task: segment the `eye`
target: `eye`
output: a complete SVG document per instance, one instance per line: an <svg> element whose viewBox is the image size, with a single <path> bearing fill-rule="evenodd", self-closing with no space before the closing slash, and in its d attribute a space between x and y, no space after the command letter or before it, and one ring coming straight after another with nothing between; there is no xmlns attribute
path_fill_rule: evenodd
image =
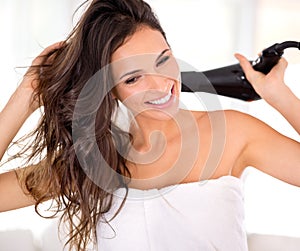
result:
<svg viewBox="0 0 300 251"><path fill-rule="evenodd" d="M162 65L171 58L169 57L171 56L165 56L163 57L157 62L156 67L158 67Z"/></svg>
<svg viewBox="0 0 300 251"><path fill-rule="evenodd" d="M135 77L131 77L124 81L126 82L123 83L128 84L132 84L136 82L141 76L133 76Z"/></svg>

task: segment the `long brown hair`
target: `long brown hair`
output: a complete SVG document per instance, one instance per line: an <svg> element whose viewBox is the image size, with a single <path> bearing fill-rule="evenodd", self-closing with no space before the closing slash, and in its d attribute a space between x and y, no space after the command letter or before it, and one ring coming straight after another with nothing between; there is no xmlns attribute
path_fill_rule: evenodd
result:
<svg viewBox="0 0 300 251"><path fill-rule="evenodd" d="M31 168L25 168L20 174L20 181L26 188L36 201L36 211L39 212L38 207L42 202L51 199L56 202L52 208L54 215L61 212L61 222L67 222L69 227L69 239L66 243L77 250L85 250L90 241L96 240L96 227L105 212L110 210L112 203L112 194L108 190L112 191L127 184L117 175L112 175L112 170L125 176L130 177L124 154L129 145L130 135L117 127L111 119L117 105L110 92L106 79L99 79L97 87L102 93L103 99L95 111L91 108L88 112L84 109L78 110L83 112L74 119L76 107L79 99L90 101L88 96L81 99L80 94L90 79L101 69L110 63L113 52L124 43L125 39L132 35L139 27L143 25L159 31L166 36L149 5L141 0L95 0L90 2L87 9L76 26L66 40L63 46L49 54L37 69L39 76L39 85L35 93L44 107L44 111L37 129L33 132L34 138L31 145L23 151L31 150L28 162L38 159L42 160L40 164ZM99 163L95 154L98 150L103 157L104 161ZM83 167L83 163L96 172L88 174ZM79 132L74 137L74 127L79 128ZM111 170L102 167L106 163ZM123 153L119 153L118 149L125 149ZM94 95L93 89L88 95Z"/></svg>

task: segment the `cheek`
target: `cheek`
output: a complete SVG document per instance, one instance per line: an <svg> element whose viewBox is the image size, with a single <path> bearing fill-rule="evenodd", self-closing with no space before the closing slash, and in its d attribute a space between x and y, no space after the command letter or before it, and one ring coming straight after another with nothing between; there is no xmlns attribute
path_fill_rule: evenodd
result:
<svg viewBox="0 0 300 251"><path fill-rule="evenodd" d="M143 106L144 102L144 93L138 92L134 92L136 93L131 93L131 94L126 96L121 102L129 108L133 110L139 110L139 107Z"/></svg>
<svg viewBox="0 0 300 251"><path fill-rule="evenodd" d="M145 92L136 88L125 87L121 86L123 87L116 87L115 95L119 101L121 101L127 108L132 109L136 109L144 103L143 101L144 99Z"/></svg>

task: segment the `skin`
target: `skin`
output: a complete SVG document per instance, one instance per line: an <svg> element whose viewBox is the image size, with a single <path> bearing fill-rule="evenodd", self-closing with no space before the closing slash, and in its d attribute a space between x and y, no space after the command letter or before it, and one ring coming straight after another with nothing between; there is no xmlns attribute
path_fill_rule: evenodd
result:
<svg viewBox="0 0 300 251"><path fill-rule="evenodd" d="M300 163L299 153L300 153L299 143L285 137L278 133L262 122L248 115L234 111L204 112L191 112L180 110L170 118L164 118L164 109L158 109L154 111L148 108L147 112L142 112L135 117L139 128L132 131L135 142L133 146L139 151L150 151L151 147L150 136L153 131L160 131L165 138L167 146L161 157L147 164L137 164L129 163L130 170L134 179L147 179L160 176L175 166L179 154L186 160L194 157L194 161L187 169L179 183L195 182L201 179L212 179L227 175L239 177L247 166L253 166L266 173L292 184L300 185L300 173L297 167ZM236 54L237 59L239 59L250 81L255 83L254 87L267 101L278 109L283 109L278 104L283 98L285 103L287 99L277 95L283 93L288 97L294 97L295 104L299 106L299 102L288 89L283 81L283 75L287 64L285 60L281 61L268 76L253 71L247 60L242 55ZM131 38L112 55L112 61L119 61L140 54L154 53L158 55L168 47L167 43L159 32L146 28L138 30ZM133 103L135 107L144 106L144 100L136 94L153 90L166 94L170 86L171 78L149 75L140 73L127 76L130 78L138 76L137 80L133 83L129 84L120 83L116 88L117 98L122 102L131 99L128 109ZM182 148L182 141L179 136L184 131L188 131L191 125L187 121L191 120L191 115L197 123L198 136L197 141L201 145L196 156L191 156L190 152L196 152L193 149L195 133L185 136L190 143L187 147ZM162 182L158 179L150 181L152 186L161 187L175 183L172 176ZM174 96L179 97L180 93L179 82L173 79L176 86ZM141 184L137 182L132 185L144 189L151 188L149 184ZM225 119L227 126L219 128L213 125ZM184 121L182 129L177 127L175 121L180 123ZM223 145L223 149L216 149L213 145ZM299 131L299 127L297 123L294 128ZM298 120L292 116L289 120ZM220 139L214 139L217 134ZM163 141L158 136L157 141Z"/></svg>
<svg viewBox="0 0 300 251"><path fill-rule="evenodd" d="M178 109L178 101L180 94L180 85L175 73L162 75L142 67L124 63L114 70L114 76L118 84L113 91L114 97L125 104L135 115L135 123L129 128L133 136L133 144L129 159L127 163L133 179L129 186L141 189L159 188L178 183L195 182L205 179L215 179L225 175L240 177L247 166L252 166L274 177L300 187L300 143L295 141L280 134L264 123L253 117L236 111L194 112ZM246 76L260 96L276 109L287 119L297 132L300 132L300 119L298 115L300 108L300 101L284 83L284 73L288 63L282 58L267 76L253 70L247 59L240 54L236 54ZM29 78L25 77L21 85L16 91L0 115L0 150L1 157L13 137L29 115L37 108L29 105L34 89ZM160 32L142 26L135 34L127 39L123 45L116 50L112 56L112 63L125 61L133 56L149 54L154 55L156 59L167 49L166 54L172 63L172 52ZM16 183L15 173L0 174L0 211L8 210L25 206L33 202ZM165 97L169 92L171 87L174 100L169 106L161 108L146 102ZM132 75L128 74L123 78L119 78L132 69L140 71ZM134 82L129 84L124 81L137 76ZM171 69L176 73L176 66L173 61ZM41 55L52 48L47 48ZM6 191L11 191L8 198Z"/></svg>

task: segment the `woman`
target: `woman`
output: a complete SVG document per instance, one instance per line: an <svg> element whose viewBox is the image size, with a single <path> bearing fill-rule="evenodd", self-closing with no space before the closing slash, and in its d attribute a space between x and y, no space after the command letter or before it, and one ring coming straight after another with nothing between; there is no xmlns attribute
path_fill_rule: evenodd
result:
<svg viewBox="0 0 300 251"><path fill-rule="evenodd" d="M140 0L117 1L113 0L94 0L66 41L49 46L35 59L20 85L10 99L0 115L0 157L4 153L21 126L31 113L43 104L44 113L40 123L33 133L34 139L19 155L29 154L26 168L2 174L0 178L0 212L33 204L37 205L48 200L55 200L52 210L56 213L62 212L61 220L69 222L69 245L77 250L85 250L90 242L96 241L99 250L247 250L245 231L243 227L243 212L241 186L239 178L247 166L253 166L266 173L291 184L300 186L300 144L278 133L262 122L248 115L233 111L196 112L179 109L180 84L178 67L160 24L148 5ZM300 119L297 113L300 107L300 102L284 83L283 78L287 62L282 58L267 76L254 71L245 57L236 54L247 77L261 97L281 113L299 133ZM124 120L120 119L120 108L117 103L123 103L128 111L129 126L124 126Z"/></svg>

